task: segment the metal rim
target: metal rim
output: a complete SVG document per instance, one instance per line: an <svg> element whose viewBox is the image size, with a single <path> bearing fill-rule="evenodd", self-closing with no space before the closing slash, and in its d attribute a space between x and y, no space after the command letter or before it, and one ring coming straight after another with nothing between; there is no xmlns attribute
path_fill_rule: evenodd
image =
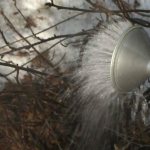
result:
<svg viewBox="0 0 150 150"><path fill-rule="evenodd" d="M120 46L128 34L134 30L138 28L142 28L141 26L135 25L136 26L129 27L121 36L116 45L112 54L111 62L110 67L110 74L112 82L112 86L119 92L124 93L126 92L122 92L122 90L118 85L116 81L116 73L115 69L116 71L117 62L119 55L119 54L121 51L121 49L119 49Z"/></svg>

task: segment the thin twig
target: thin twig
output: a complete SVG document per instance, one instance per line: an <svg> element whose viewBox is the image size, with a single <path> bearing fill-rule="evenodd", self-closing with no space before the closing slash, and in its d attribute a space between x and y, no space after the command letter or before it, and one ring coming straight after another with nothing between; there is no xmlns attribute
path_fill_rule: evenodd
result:
<svg viewBox="0 0 150 150"><path fill-rule="evenodd" d="M61 24L74 18L84 14L84 12L80 13L79 13L70 17L59 22L51 26L40 31L34 34L37 36L37 35L49 30ZM17 40L13 42L9 43L9 45L10 45L14 44L23 40L24 39L20 39L18 40ZM31 37L33 37L33 35L32 34L23 38L27 39ZM7 44L1 47L0 48L1 49L2 49L8 46Z"/></svg>
<svg viewBox="0 0 150 150"><path fill-rule="evenodd" d="M17 32L17 30L10 20L9 20L5 14L3 12L3 15L6 20L9 24L9 25L14 31L15 32L23 39L24 39L24 40L28 45L27 44L28 47L33 48L33 49L45 62L53 68L54 68L54 69L55 72L59 74L59 69L57 68L55 68L54 67L53 63L48 60L42 55L41 54L34 46L36 45L30 43L27 39L25 39L21 33L20 34L18 30ZM13 50L10 51L13 52L17 50L15 47ZM42 41L44 40L40 41L40 43L44 43ZM3 57L5 54L2 54Z"/></svg>
<svg viewBox="0 0 150 150"><path fill-rule="evenodd" d="M31 68L25 67L17 66L17 68L24 71L29 72L33 74L45 75L49 75L46 73L35 70ZM16 69L16 65L7 63L0 62L0 65L10 67Z"/></svg>
<svg viewBox="0 0 150 150"><path fill-rule="evenodd" d="M73 7L68 7L57 5L53 3L48 2L48 3L45 4L50 7L54 7L58 9L62 9L76 11L84 12L97 13L107 13L111 12L112 15L117 15L119 13L123 14L121 13L126 13L129 12L127 13L131 12L129 13L134 12L141 12L150 13L150 10L140 9L135 9L121 10L113 10L107 9L107 11L105 10L97 10L91 9L93 10L87 9L85 9Z"/></svg>
<svg viewBox="0 0 150 150"><path fill-rule="evenodd" d="M37 45L47 42L58 39L65 38L69 38L74 37L88 35L92 30L93 32L93 28L91 29L79 32L73 34L69 34L59 35L58 36L54 35L54 36L43 40L38 42L36 42L32 44L30 42L30 45L27 45L20 47L17 48L13 47L12 50L5 52L1 53L0 56L4 56L3 55L18 51L22 50L23 49L30 49L32 46L32 48ZM25 40L26 40L24 37L22 38Z"/></svg>
<svg viewBox="0 0 150 150"><path fill-rule="evenodd" d="M46 52L47 52L57 45L63 41L67 39L66 37L65 39L63 39L55 43L50 47L42 52L41 55ZM36 59L38 56L37 56L32 59L28 61L22 65L20 66L22 67L26 65ZM8 76L13 73L15 72L15 70L6 75L7 76Z"/></svg>

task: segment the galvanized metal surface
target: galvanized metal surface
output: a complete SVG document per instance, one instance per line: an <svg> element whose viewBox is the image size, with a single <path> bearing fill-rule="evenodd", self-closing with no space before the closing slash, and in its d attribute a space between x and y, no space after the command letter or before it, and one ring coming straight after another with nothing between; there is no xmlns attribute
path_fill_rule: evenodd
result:
<svg viewBox="0 0 150 150"><path fill-rule="evenodd" d="M124 33L123 33L114 50L112 57L110 71L112 83L115 89L120 92L128 92L137 87L141 85L150 75L150 39L148 35L142 27L138 26L134 26L130 28Z"/></svg>

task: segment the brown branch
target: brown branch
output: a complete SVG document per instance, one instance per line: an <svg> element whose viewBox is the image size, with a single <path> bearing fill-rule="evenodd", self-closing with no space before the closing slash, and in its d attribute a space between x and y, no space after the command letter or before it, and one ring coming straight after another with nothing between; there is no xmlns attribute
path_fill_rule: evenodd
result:
<svg viewBox="0 0 150 150"><path fill-rule="evenodd" d="M24 71L29 72L33 74L45 75L45 76L49 74L45 73L32 69L33 68L24 67L12 64L0 62L0 65L13 68L16 69L16 68Z"/></svg>
<svg viewBox="0 0 150 150"><path fill-rule="evenodd" d="M28 22L26 18L17 6L17 4L16 0L14 2L14 6L15 6L17 10L26 22L27 23ZM36 35L31 27L30 26L28 27L34 37L39 40L43 40L37 36Z"/></svg>
<svg viewBox="0 0 150 150"><path fill-rule="evenodd" d="M16 68L16 77L15 78L18 84L19 85L20 85L19 78L19 68L17 63Z"/></svg>
<svg viewBox="0 0 150 150"><path fill-rule="evenodd" d="M65 38L70 38L80 36L88 35L93 29L90 29L90 30L78 32L78 33L71 34L57 35L59 36L54 35L54 36L43 40L38 42L36 42L32 44L16 48L13 47L13 50L1 53L0 55L3 55L18 51L24 49L28 49L34 46L47 42L58 39Z"/></svg>
<svg viewBox="0 0 150 150"><path fill-rule="evenodd" d="M10 84L11 82L11 80L5 75L1 73L0 72L0 76L4 78L6 79L4 80L7 80Z"/></svg>
<svg viewBox="0 0 150 150"><path fill-rule="evenodd" d="M130 18L129 14L130 13L126 11L130 10L125 6L125 2L124 2L121 0L116 0L116 1L118 8L122 11L120 12L124 12L123 13L124 18ZM128 7L129 7L129 6L128 5Z"/></svg>
<svg viewBox="0 0 150 150"><path fill-rule="evenodd" d="M67 39L66 38L64 39L63 39L55 43L50 47L42 52L41 55L46 52L50 50L57 45L63 41ZM32 59L28 61L22 65L20 66L23 67L37 58L39 56L37 56ZM7 76L8 76L16 71L15 69L14 71L13 71L6 75Z"/></svg>
<svg viewBox="0 0 150 150"><path fill-rule="evenodd" d="M50 60L44 59L46 58L42 55L41 54L34 46L35 46L35 44L31 44L27 39L25 39L21 33L20 34L18 30L17 32L17 29L15 27L7 17L8 16L5 16L4 12L3 15L6 20L9 24L10 28L12 28L14 32L16 32L23 40L24 38L24 41L29 45L26 45L30 48L34 48L33 49L38 55L39 56L49 65L50 65L50 68L51 66L58 75L59 73L59 69L58 68L54 68L54 64L53 66L52 62L48 61ZM14 48L14 49L10 51L13 52L17 50L18 50L18 48ZM42 41L44 40L37 42L37 43L41 42L39 43L44 43ZM7 53L3 54L1 55L3 56Z"/></svg>
<svg viewBox="0 0 150 150"><path fill-rule="evenodd" d="M78 11L83 12L98 13L107 13L111 12L112 15L116 15L120 13L122 13L120 14L124 13L131 12L129 13L134 12L141 12L150 13L150 10L140 9L135 9L121 10L113 10L107 9L107 11L105 10L95 10L91 9L93 10L87 9L85 9L73 7L68 7L57 5L56 5L53 3L49 2L44 5L51 7L54 7L60 10L61 9L67 10Z"/></svg>
<svg viewBox="0 0 150 150"><path fill-rule="evenodd" d="M135 24L138 24L144 27L150 27L150 22L139 18L133 18L129 17L131 18L127 18L128 20Z"/></svg>
<svg viewBox="0 0 150 150"><path fill-rule="evenodd" d="M85 0L94 7L96 8L94 9L85 9L73 7L66 7L58 5L55 4L51 2L45 4L50 7L54 7L58 9L70 10L75 11L85 12L94 13L102 13L106 14L107 17L111 15L116 15L122 17L124 17L133 23L135 23L141 25L145 27L150 27L150 22L146 21L143 22L145 23L138 21L136 20L138 19L131 18L129 14L130 13L150 13L150 10L140 9L135 9L129 8L131 9L126 9L126 8L123 3L122 1L118 0L117 0L118 8L119 6L120 10L111 10L106 8L102 6L96 7L96 5L92 2L90 1L92 0Z"/></svg>
<svg viewBox="0 0 150 150"><path fill-rule="evenodd" d="M11 51L16 49L15 48L11 46L10 45L10 44L7 40L2 30L0 28L0 31L2 38L5 43L11 50ZM1 55L2 58L4 55Z"/></svg>
<svg viewBox="0 0 150 150"><path fill-rule="evenodd" d="M121 0L116 0L115 2L119 9L121 9L118 11L122 12L122 14L118 13L119 14L115 14L121 17L125 18L134 24L138 24L145 27L150 27L150 23L149 21L138 18L132 18L129 13L133 13L132 12L137 14L139 15L143 15L140 13L144 12L149 14L142 14L145 16L150 17L149 13L150 11L150 10L134 9L132 9L132 8L127 5L129 4L127 4ZM86 0L87 2L95 8L97 8L102 11L107 12L109 12L109 15L111 15L112 10L110 10L100 5L97 6L97 4L92 2L90 1L92 0ZM108 15L107 13L106 15ZM125 6L126 5L128 6Z"/></svg>
<svg viewBox="0 0 150 150"><path fill-rule="evenodd" d="M133 13L131 12L137 13L150 13L150 10L138 9L121 10L110 10L103 7L101 7L101 10L95 10L91 9L93 10L82 9L76 8L79 11L79 9L82 13L77 14L66 19L62 21L57 23L54 25L43 30L38 32L33 35L33 34L26 37L23 37L26 39L34 36L51 29L52 28L63 23L72 19L78 16L88 12L91 13L104 13L108 14L109 13L113 15L120 15L120 13L128 12ZM66 7L60 6L58 7L60 8L64 9L63 8L67 9L69 8L70 11L70 9L73 10L75 9L74 7L70 8L71 7ZM53 5L51 3L46 3L46 5L50 6L48 5L52 6L50 7L55 6L57 9L58 5L54 5L54 2ZM20 40L17 40L13 42L9 43L10 45L21 41L23 39L18 39ZM5 47L9 45L5 45L1 47L0 48L1 49ZM92 1L88 0L86 0L90 3ZM94 7L93 3L92 4ZM143 14L145 15L147 14ZM149 24L148 26L150 26ZM27 48L29 48L28 46Z"/></svg>
<svg viewBox="0 0 150 150"><path fill-rule="evenodd" d="M51 26L40 31L34 34L36 35L40 34L53 28L61 24L74 18L84 14L83 12L81 13L79 13L70 17L59 22ZM18 40L17 40L13 42L9 43L9 45L10 45L14 44L23 40L24 39L20 39ZM30 35L23 38L27 39L31 37L33 37L33 35ZM4 47L9 46L7 44L1 47L0 48L1 49L6 48Z"/></svg>

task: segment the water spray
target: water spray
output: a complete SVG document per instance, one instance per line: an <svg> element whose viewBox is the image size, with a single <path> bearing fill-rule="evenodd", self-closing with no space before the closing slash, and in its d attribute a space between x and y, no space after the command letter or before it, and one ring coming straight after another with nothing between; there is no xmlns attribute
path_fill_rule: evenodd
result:
<svg viewBox="0 0 150 150"><path fill-rule="evenodd" d="M88 43L85 47L83 54L82 67L77 70L75 76L80 87L77 92L75 100L79 99L75 108L79 109L76 112L77 116L80 116L82 129L81 130L81 139L78 145L77 149L80 150L111 150L113 149L108 142L104 141L105 131L107 130L111 130L116 133L119 122L122 111L123 112L120 108L121 104L124 100L128 98L126 94L139 86L149 77L150 73L150 40L146 32L142 27L137 25L133 25L127 21L117 21L113 22L102 25L100 29L90 38Z"/></svg>
<svg viewBox="0 0 150 150"><path fill-rule="evenodd" d="M129 92L138 87L150 76L150 39L148 35L144 29L140 26L136 25L132 25L129 21L120 21L116 22L110 23L100 29L97 34L92 37L87 45L83 54L83 58L82 67L77 74L81 77L87 77L86 86L92 88L97 87L101 87L106 90L106 87L110 91L116 91L120 93L124 93ZM96 91L100 88L98 88L93 91Z"/></svg>

